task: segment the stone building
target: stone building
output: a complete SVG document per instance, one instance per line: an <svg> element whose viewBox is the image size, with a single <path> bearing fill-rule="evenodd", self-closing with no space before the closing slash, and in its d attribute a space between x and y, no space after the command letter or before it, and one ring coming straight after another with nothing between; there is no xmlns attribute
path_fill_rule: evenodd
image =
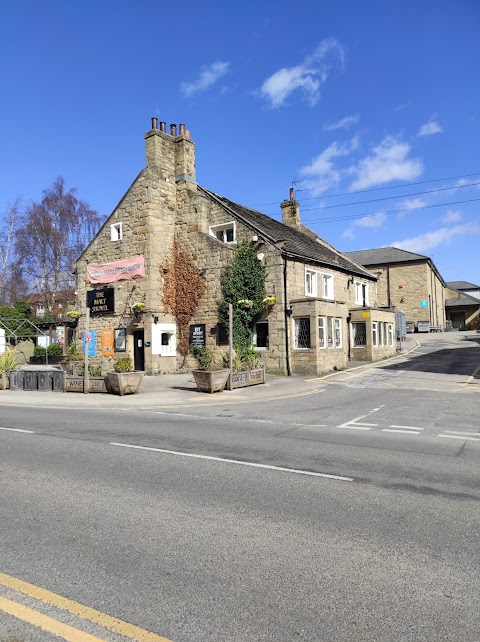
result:
<svg viewBox="0 0 480 642"><path fill-rule="evenodd" d="M458 281L454 282L447 282L446 297L445 305L447 322L451 324L452 329L460 330L477 329L480 327L480 286L464 281Z"/></svg>
<svg viewBox="0 0 480 642"><path fill-rule="evenodd" d="M405 312L407 322L412 330L421 330L429 328L445 329L445 290L446 284L432 261L429 257L417 254L393 247L374 249L344 253L349 257L376 275L378 279L377 288L378 306L388 308L394 308Z"/></svg>
<svg viewBox="0 0 480 642"><path fill-rule="evenodd" d="M222 296L220 277L241 242L252 243L266 268L266 291L274 300L274 305L267 305L253 327L255 345L269 371L281 373L320 373L345 367L349 358L382 358L396 352L394 313L377 309L376 276L350 258L342 254L300 223L299 205L291 189L289 199L281 203L282 222L228 200L196 183L194 143L184 125L171 125L169 134L164 123L152 118L152 129L146 133L146 165L77 262L76 269L78 309L83 312L78 325L79 333L85 330L88 306L93 360L102 358L107 368L114 357L129 354L134 359L135 367L153 374L175 372L193 364L180 348L182 321L174 312L179 301L172 301L172 284L184 279L203 294L188 321L191 332L219 357L226 350L224 329L218 323L218 303Z"/></svg>

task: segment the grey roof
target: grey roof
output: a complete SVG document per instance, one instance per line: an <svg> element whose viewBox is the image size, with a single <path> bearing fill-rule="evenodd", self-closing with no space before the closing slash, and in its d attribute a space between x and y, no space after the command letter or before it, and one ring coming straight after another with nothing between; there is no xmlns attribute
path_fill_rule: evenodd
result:
<svg viewBox="0 0 480 642"><path fill-rule="evenodd" d="M480 300L472 296L465 294L457 298L451 298L445 300L445 307L455 307L460 306L464 307L467 306L471 306L480 307Z"/></svg>
<svg viewBox="0 0 480 642"><path fill-rule="evenodd" d="M393 247L385 247L381 248L349 252L344 253L346 256L351 258L358 263L365 266L383 265L395 263L399 263L421 261L430 261L429 257L423 255L417 254Z"/></svg>
<svg viewBox="0 0 480 642"><path fill-rule="evenodd" d="M447 282L448 289L449 288L455 290L476 289L480 289L480 285L476 285L465 281L455 281L451 282Z"/></svg>
<svg viewBox="0 0 480 642"><path fill-rule="evenodd" d="M290 257L317 263L347 272L356 274L375 281L377 277L355 262L355 260L341 253L311 231L303 226L298 230L257 211L238 204L198 185L198 190L208 198L222 207L231 215L271 243L278 244L283 240L282 251Z"/></svg>

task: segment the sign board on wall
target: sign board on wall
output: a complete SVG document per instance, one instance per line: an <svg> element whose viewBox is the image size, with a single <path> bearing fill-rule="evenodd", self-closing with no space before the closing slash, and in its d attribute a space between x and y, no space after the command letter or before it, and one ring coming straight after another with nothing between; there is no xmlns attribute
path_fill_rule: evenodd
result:
<svg viewBox="0 0 480 642"><path fill-rule="evenodd" d="M101 335L101 347L103 356L114 356L114 329L103 329Z"/></svg>
<svg viewBox="0 0 480 642"><path fill-rule="evenodd" d="M126 352L126 328L116 328L114 331L114 347L116 352Z"/></svg>
<svg viewBox="0 0 480 642"><path fill-rule="evenodd" d="M94 284L103 284L112 283L123 280L129 280L137 277L141 277L145 276L144 256L140 255L116 261L102 264L91 264L87 265L87 282Z"/></svg>
<svg viewBox="0 0 480 642"><path fill-rule="evenodd" d="M105 288L101 289L87 291L87 300L86 304L89 309L90 307L90 315L95 316L106 314L113 314L115 310L114 299L114 288Z"/></svg>
<svg viewBox="0 0 480 642"><path fill-rule="evenodd" d="M96 331L92 330L87 332L83 331L83 354L86 355L86 348L88 345L88 357L96 357Z"/></svg>
<svg viewBox="0 0 480 642"><path fill-rule="evenodd" d="M189 346L206 346L206 325L204 324L189 325Z"/></svg>
<svg viewBox="0 0 480 642"><path fill-rule="evenodd" d="M429 304L428 301L429 300L424 300L420 301L420 307L423 308L427 308Z"/></svg>

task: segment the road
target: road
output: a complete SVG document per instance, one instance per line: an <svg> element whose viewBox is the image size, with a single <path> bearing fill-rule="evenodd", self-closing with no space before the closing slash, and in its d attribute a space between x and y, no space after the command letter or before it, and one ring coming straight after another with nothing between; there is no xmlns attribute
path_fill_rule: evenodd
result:
<svg viewBox="0 0 480 642"><path fill-rule="evenodd" d="M478 346L452 347L438 341L403 359L325 378L315 393L263 403L227 403L161 410L120 410L0 407L2 503L0 509L1 564L0 587L0 640L10 637L31 642L59 639L52 631L66 639L93 640L171 640L175 642L260 640L269 641L469 641L479 639L480 435L478 381L473 374L480 364Z"/></svg>

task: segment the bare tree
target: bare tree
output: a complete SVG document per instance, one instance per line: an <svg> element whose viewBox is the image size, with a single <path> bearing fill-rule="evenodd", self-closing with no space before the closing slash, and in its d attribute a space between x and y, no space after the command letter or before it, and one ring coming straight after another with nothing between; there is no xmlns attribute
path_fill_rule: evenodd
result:
<svg viewBox="0 0 480 642"><path fill-rule="evenodd" d="M13 203L8 203L2 217L3 223L0 229L0 302L6 303L8 299L8 292L12 283L12 267L14 256L14 250L15 230L20 218L20 199L17 198Z"/></svg>
<svg viewBox="0 0 480 642"><path fill-rule="evenodd" d="M59 176L50 188L44 190L42 200L28 206L22 218L21 224L16 232L15 248L18 261L30 282L32 288L43 294L47 311L52 311L57 293L74 286L73 264L89 241L97 231L101 221L100 216L84 202L76 198L76 188L66 191L65 180Z"/></svg>

